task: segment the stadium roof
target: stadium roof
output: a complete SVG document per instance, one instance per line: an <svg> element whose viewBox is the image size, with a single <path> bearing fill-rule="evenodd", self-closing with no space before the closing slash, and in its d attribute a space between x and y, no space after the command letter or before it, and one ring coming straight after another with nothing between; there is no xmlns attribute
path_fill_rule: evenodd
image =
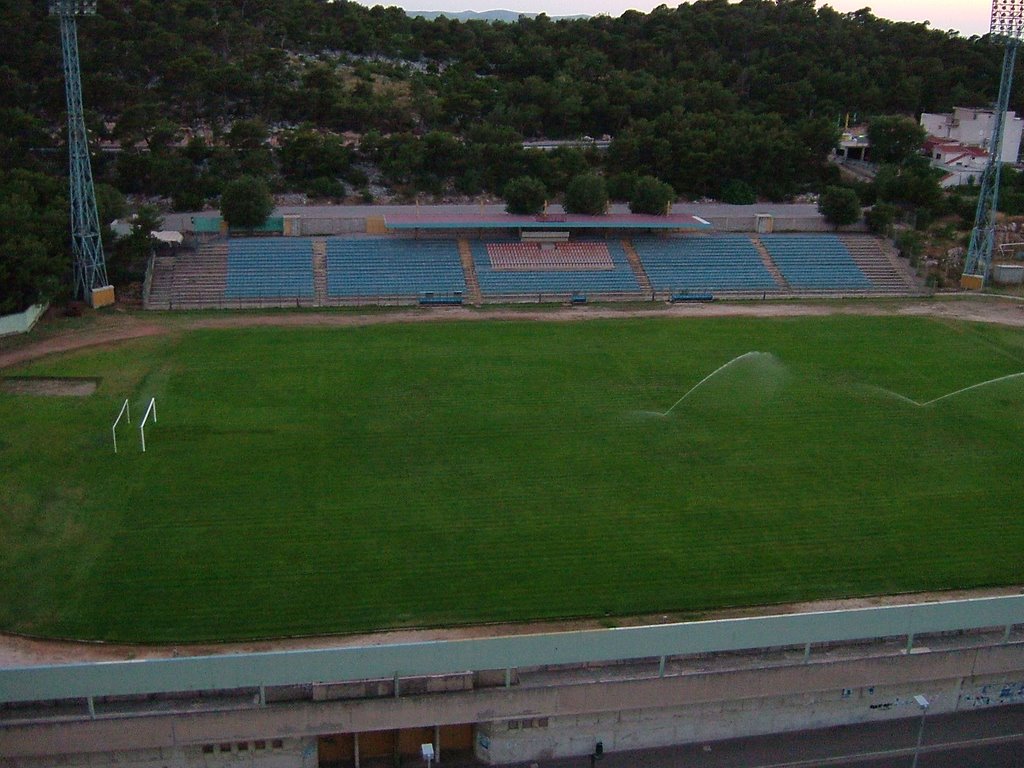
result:
<svg viewBox="0 0 1024 768"><path fill-rule="evenodd" d="M663 216L631 214L612 214L600 216L592 216L565 214L552 214L532 216L499 213L463 214L402 214L389 214L384 217L387 228L394 230L432 229L436 230L481 229L582 230L591 229L704 230L712 229L711 223L699 217L687 214L671 214Z"/></svg>

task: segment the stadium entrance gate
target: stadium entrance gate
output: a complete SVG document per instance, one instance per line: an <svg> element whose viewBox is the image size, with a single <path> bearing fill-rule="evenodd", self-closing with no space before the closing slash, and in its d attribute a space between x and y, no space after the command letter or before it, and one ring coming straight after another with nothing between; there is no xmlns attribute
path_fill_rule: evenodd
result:
<svg viewBox="0 0 1024 768"><path fill-rule="evenodd" d="M474 724L461 724L432 727L411 728L355 733L345 733L323 736L318 739L318 764L320 768L375 768L414 763L420 759L422 744L434 744L435 751L440 757L439 765L450 762L463 763L472 761Z"/></svg>

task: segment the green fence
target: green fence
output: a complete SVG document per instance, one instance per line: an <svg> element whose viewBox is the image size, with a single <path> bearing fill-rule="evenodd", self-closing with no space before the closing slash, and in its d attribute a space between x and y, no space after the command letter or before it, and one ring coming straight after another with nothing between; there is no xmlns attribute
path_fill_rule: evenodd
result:
<svg viewBox="0 0 1024 768"><path fill-rule="evenodd" d="M670 656L807 645L906 636L908 649L913 646L914 635L1004 627L1003 641L1009 640L1012 626L1024 623L1024 595L908 605L683 623L666 625L487 638L178 658L0 669L0 702L39 701L117 695L132 695L350 681L409 676L424 676L526 667L665 658Z"/></svg>
<svg viewBox="0 0 1024 768"><path fill-rule="evenodd" d="M200 217L196 216L191 219L196 234L218 234L221 230L223 219L219 216L208 216ZM232 228L230 232L235 233L250 232L255 233L280 234L284 233L284 216L270 217L261 225L253 228L239 229Z"/></svg>

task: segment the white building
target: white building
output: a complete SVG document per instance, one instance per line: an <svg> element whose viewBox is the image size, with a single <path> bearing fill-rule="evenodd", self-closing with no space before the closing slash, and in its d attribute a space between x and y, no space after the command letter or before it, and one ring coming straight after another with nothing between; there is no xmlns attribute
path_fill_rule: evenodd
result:
<svg viewBox="0 0 1024 768"><path fill-rule="evenodd" d="M994 126L995 111L990 109L976 109L957 107L952 114L923 113L920 122L929 136L970 147L988 150ZM1024 130L1024 121L1012 111L1007 111L1002 150L1002 163L1016 163L1020 153L1020 147Z"/></svg>
<svg viewBox="0 0 1024 768"><path fill-rule="evenodd" d="M946 188L980 182L985 169L989 161L989 152L981 148L967 145L954 141L929 136L924 145L924 150L932 162L932 166L940 169L946 173L940 183L942 187Z"/></svg>

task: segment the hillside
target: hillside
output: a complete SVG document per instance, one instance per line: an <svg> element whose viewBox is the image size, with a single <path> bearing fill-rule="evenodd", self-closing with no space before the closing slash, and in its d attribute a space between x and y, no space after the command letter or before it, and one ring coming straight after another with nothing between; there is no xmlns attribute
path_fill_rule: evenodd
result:
<svg viewBox="0 0 1024 768"><path fill-rule="evenodd" d="M243 175L264 179L272 192L351 202L500 196L511 179L536 176L550 199L558 199L572 179L592 170L605 177L611 200L629 201L639 176L657 177L682 199L785 200L839 183L838 171L825 161L845 121L990 103L995 96L1002 53L986 40L875 17L867 10L843 14L809 0L708 0L642 13L555 20L543 15L509 22L411 17L400 9L324 0L100 0L97 14L78 23L84 91L103 221L123 213L122 194L180 211L217 205L225 185ZM52 192L52 180L65 176L64 99L58 26L39 4L4 3L0 23L5 44L0 76L0 210L21 222L34 215L43 230L29 242L15 232L0 239L8 264L0 263L0 277L19 284L14 296L0 292L0 306L50 298L65 280L68 255L47 244L67 243L65 202ZM973 201L942 207L938 189L914 194L872 187L859 190L865 204L885 198L935 218L954 210L973 211ZM606 137L607 151L568 146L549 152L524 149L524 139ZM115 281L130 279L147 244L142 236L130 256L109 258ZM892 177L909 190L914 178L935 186L922 173Z"/></svg>
<svg viewBox="0 0 1024 768"><path fill-rule="evenodd" d="M493 10L481 12L469 11L454 12L448 11L437 11L405 10L410 17L421 17L429 21L443 16L449 19L462 22L478 21L514 23L521 17L535 19L540 14L522 13L517 11L501 10ZM566 19L584 19L589 17L585 15L577 15L573 16L555 16L550 18L555 21Z"/></svg>

